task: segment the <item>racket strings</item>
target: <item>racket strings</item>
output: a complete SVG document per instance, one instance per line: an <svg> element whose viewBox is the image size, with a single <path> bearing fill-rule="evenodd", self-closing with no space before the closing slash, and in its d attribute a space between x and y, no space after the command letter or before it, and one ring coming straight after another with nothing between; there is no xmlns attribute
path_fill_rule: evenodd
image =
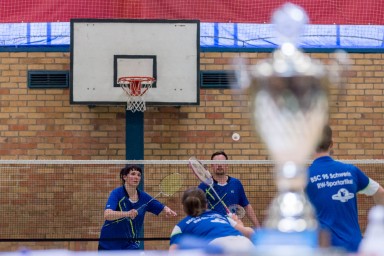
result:
<svg viewBox="0 0 384 256"><path fill-rule="evenodd" d="M146 203L135 210L139 211L145 206L162 194L163 195L168 197L174 195L183 185L183 180L181 174L177 173L173 173L165 177L159 184L159 186L160 192L150 200Z"/></svg>
<svg viewBox="0 0 384 256"><path fill-rule="evenodd" d="M244 217L246 213L245 209L241 206L236 204L233 204L228 207L231 213L237 215L237 217L241 219L242 218Z"/></svg>
<svg viewBox="0 0 384 256"><path fill-rule="evenodd" d="M213 180L212 176L209 171L206 170L202 163L198 160L194 158L190 158L190 163L191 167L195 174L198 178L200 180L204 183L208 185L212 185L213 184Z"/></svg>
<svg viewBox="0 0 384 256"><path fill-rule="evenodd" d="M177 192L178 191L179 191L183 184L183 180L181 174L177 173L173 173L173 174L167 176L163 179L159 185L160 190L163 195L167 196L171 196Z"/></svg>

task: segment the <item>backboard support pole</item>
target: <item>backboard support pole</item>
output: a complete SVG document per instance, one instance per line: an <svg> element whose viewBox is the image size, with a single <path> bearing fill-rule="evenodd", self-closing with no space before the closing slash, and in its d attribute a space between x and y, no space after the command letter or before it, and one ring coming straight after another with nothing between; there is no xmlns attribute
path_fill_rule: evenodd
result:
<svg viewBox="0 0 384 256"><path fill-rule="evenodd" d="M126 160L144 160L144 113L139 111L134 112L130 111L126 111ZM140 165L143 171L142 178L138 187L139 190L143 190L144 186L144 176L145 174L144 165ZM143 235L144 231L144 226L140 235L144 236ZM141 244L142 250L144 247L144 241Z"/></svg>

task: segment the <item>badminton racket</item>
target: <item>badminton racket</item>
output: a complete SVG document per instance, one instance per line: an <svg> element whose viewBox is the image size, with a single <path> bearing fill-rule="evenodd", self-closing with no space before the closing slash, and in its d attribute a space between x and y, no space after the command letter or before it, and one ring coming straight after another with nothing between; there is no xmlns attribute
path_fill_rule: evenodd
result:
<svg viewBox="0 0 384 256"><path fill-rule="evenodd" d="M183 180L181 174L177 173L173 173L169 175L168 175L162 179L158 186L159 186L159 190L160 192L154 197L146 203L142 205L137 209L136 209L139 213L139 210L146 206L152 201L156 198L161 195L168 197L169 197L175 194L183 185Z"/></svg>
<svg viewBox="0 0 384 256"><path fill-rule="evenodd" d="M232 213L230 210L221 198L217 193L213 186L214 182L211 174L204 166L199 160L192 156L189 160L189 165L199 180L205 184L210 187L210 188L214 193L223 206L226 212L230 217Z"/></svg>
<svg viewBox="0 0 384 256"><path fill-rule="evenodd" d="M242 219L246 214L246 213L245 209L241 206L237 204L233 204L228 207L228 208L231 213L236 215L238 218Z"/></svg>

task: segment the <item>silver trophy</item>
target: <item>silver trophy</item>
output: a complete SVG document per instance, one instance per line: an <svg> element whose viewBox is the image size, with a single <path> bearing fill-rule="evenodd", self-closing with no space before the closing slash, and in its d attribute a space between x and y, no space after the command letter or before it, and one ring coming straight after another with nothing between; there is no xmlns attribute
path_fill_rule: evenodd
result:
<svg viewBox="0 0 384 256"><path fill-rule="evenodd" d="M263 231L256 235L256 246L265 246L284 245L281 253L290 255L286 247L295 248L292 255L298 255L297 247L306 250L317 246L317 222L313 209L304 192L307 181L307 168L308 160L318 143L324 126L328 121L328 93L331 82L328 70L321 62L314 60L299 50L297 46L299 37L309 19L303 9L288 2L274 13L272 20L275 25L279 41L279 48L272 53L272 58L263 61L252 67L249 73L251 96L255 124L260 136L264 141L275 164L275 177L278 193L271 203L268 215L264 223ZM275 253L279 253L276 246L274 248ZM264 251L263 255L270 255Z"/></svg>

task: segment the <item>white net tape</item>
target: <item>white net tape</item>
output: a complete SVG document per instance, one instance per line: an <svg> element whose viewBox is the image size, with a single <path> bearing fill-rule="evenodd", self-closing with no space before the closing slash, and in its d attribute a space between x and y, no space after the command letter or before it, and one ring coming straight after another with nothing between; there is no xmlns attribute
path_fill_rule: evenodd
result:
<svg viewBox="0 0 384 256"><path fill-rule="evenodd" d="M124 91L126 95L127 99L127 106L126 110L134 112L139 111L144 112L146 109L145 94L152 86L156 79L149 77L123 77L118 80L118 83Z"/></svg>

